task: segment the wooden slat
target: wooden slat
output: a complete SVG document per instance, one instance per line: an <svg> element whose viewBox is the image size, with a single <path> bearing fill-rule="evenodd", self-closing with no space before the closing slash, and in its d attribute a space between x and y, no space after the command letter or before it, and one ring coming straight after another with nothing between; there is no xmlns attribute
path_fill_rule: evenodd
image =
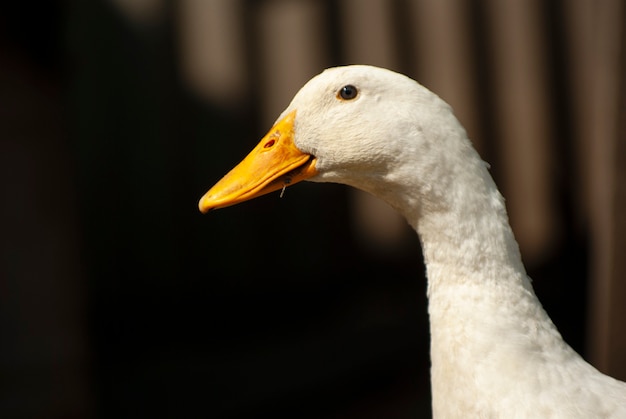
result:
<svg viewBox="0 0 626 419"><path fill-rule="evenodd" d="M178 5L178 13L180 34L181 72L186 83L197 93L214 103L218 103L225 107L232 107L241 103L247 90L248 73L244 55L245 51L243 31L242 6L241 0L182 0Z"/></svg>
<svg viewBox="0 0 626 419"><path fill-rule="evenodd" d="M117 7L125 16L133 21L137 25L154 25L161 22L165 13L165 0L111 0L110 2Z"/></svg>
<svg viewBox="0 0 626 419"><path fill-rule="evenodd" d="M491 48L493 52L494 88L497 114L493 116L501 152L498 170L503 175L501 185L506 197L511 223L519 243L525 262L530 265L541 260L555 245L560 226L560 222L554 211L554 200L552 182L553 155L549 145L553 135L550 119L550 115L544 44L540 22L540 2L520 0L491 0L486 3L489 16Z"/></svg>
<svg viewBox="0 0 626 419"><path fill-rule="evenodd" d="M591 164L589 158L594 142L591 136L592 130L592 103L590 99L593 95L594 47L593 41L595 0L579 0L570 4L564 11L565 26L567 34L566 39L567 57L571 60L567 63L569 84L568 88L571 99L570 106L574 116L571 120L574 144L574 184L578 185L574 198L573 207L580 230L588 229L589 209L591 202Z"/></svg>
<svg viewBox="0 0 626 419"><path fill-rule="evenodd" d="M394 39L394 32L391 2L384 0L339 0L339 11L341 15L341 30L344 58L345 64L367 64L385 67L396 70L398 62L397 57L396 43Z"/></svg>
<svg viewBox="0 0 626 419"><path fill-rule="evenodd" d="M255 71L260 71L262 76L261 91L261 106L262 122L269 127L288 104L293 96L306 81L327 66L329 62L327 49L325 47L327 40L323 17L323 3L310 0L299 0L295 1L275 1L263 2L259 7L258 20L259 56L263 59L254 64Z"/></svg>
<svg viewBox="0 0 626 419"><path fill-rule="evenodd" d="M440 96L451 105L479 152L483 152L483 135L480 129L477 84L474 72L476 55L474 50L470 33L468 14L469 2L462 0L439 1L435 0L423 0L425 1L408 2L408 11L411 21L410 32L417 49L414 60L416 64L415 73L419 75L418 81Z"/></svg>
<svg viewBox="0 0 626 419"><path fill-rule="evenodd" d="M590 120L589 131L585 133L594 144L590 149L590 219L592 242L592 280L590 284L590 306L589 349L591 359L598 368L622 379L626 379L626 304L626 261L624 257L626 250L626 223L623 218L626 213L626 185L623 181L626 174L626 150L624 126L626 96L624 90L624 72L625 34L623 26L624 4L618 0L607 0L595 5L595 13L589 16L593 19L592 36L593 89L590 96L586 98Z"/></svg>

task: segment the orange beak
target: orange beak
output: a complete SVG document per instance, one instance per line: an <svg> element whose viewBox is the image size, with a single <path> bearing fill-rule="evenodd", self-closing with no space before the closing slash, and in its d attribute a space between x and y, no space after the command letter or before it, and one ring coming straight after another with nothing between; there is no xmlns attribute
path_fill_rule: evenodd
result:
<svg viewBox="0 0 626 419"><path fill-rule="evenodd" d="M260 142L245 158L206 193L199 201L199 210L204 213L210 210L225 207L249 200L296 183L311 177L318 173L315 168L316 158L297 149L293 141L295 114L295 109L277 122Z"/></svg>

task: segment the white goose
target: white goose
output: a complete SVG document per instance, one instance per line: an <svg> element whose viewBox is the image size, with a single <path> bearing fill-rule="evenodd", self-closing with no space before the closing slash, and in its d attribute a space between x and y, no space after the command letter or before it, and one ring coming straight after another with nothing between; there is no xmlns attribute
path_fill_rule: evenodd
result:
<svg viewBox="0 0 626 419"><path fill-rule="evenodd" d="M534 294L509 223L502 196L449 106L437 96L406 76L388 70L367 66L346 66L327 70L310 80L297 94L271 130L245 159L201 198L199 205L201 212L238 203L303 180L343 183L366 191L386 201L404 216L420 237L427 269L432 365L431 371L433 415L442 418L626 418L626 384L600 373L566 344Z"/></svg>

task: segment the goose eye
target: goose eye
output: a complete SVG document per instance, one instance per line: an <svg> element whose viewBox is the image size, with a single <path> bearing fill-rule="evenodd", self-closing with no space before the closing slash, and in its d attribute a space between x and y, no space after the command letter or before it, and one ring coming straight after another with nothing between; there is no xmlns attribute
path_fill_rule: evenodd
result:
<svg viewBox="0 0 626 419"><path fill-rule="evenodd" d="M346 85L341 88L338 93L338 98L340 98L346 100L351 100L357 97L358 91L356 87L352 85Z"/></svg>

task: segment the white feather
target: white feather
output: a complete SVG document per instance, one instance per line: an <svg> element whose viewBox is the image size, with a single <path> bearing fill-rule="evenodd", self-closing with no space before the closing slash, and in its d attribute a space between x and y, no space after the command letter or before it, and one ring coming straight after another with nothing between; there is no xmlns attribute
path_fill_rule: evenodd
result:
<svg viewBox="0 0 626 419"><path fill-rule="evenodd" d="M347 66L327 70L310 81L299 91L285 112L296 110L295 142L299 149L316 156L319 174L312 181L344 183L365 190L386 201L404 216L417 232L421 240L427 269L431 343L433 408L434 417L442 418L626 418L626 384L598 372L566 344L536 297L521 261L520 253L509 224L504 203L484 163L475 151L449 106L430 91L407 77L387 70L368 66ZM349 84L358 87L358 96L352 100L343 100L336 95L341 87Z"/></svg>

